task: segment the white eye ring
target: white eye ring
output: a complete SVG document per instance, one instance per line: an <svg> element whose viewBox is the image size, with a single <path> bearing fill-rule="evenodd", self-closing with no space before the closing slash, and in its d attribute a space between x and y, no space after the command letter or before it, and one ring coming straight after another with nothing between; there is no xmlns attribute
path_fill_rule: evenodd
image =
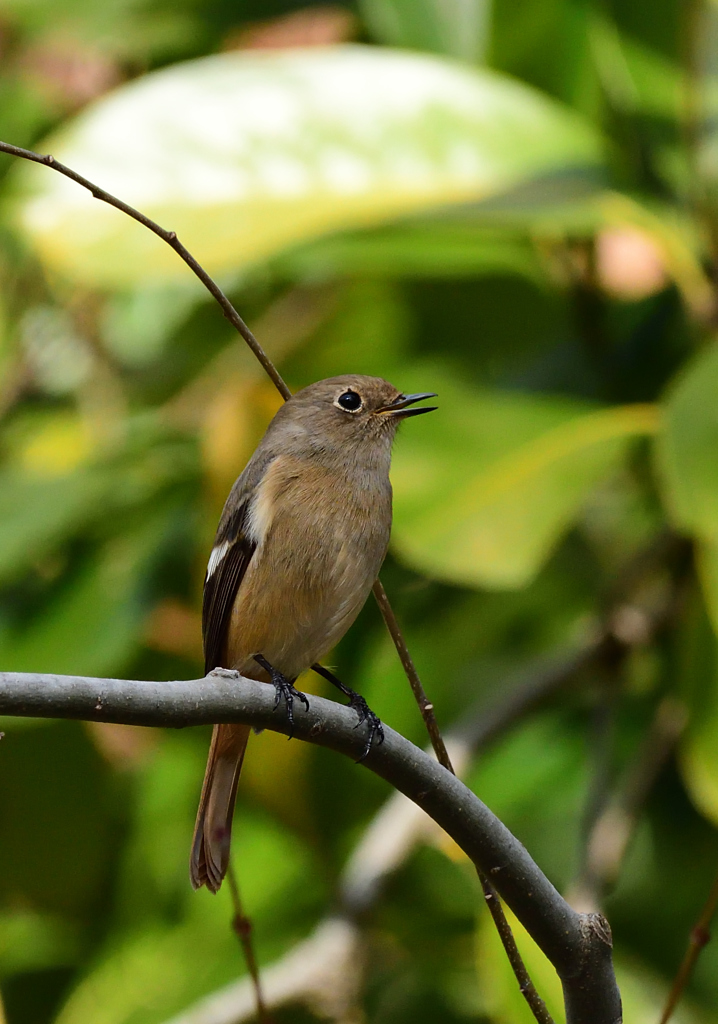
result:
<svg viewBox="0 0 718 1024"><path fill-rule="evenodd" d="M345 391L336 398L334 403L336 407L345 412L352 413L358 413L363 407L363 402L360 395L350 388Z"/></svg>

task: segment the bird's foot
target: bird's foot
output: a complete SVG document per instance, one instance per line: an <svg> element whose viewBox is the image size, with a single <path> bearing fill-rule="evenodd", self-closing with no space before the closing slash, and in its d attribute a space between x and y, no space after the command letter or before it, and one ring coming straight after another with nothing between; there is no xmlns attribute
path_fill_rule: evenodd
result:
<svg viewBox="0 0 718 1024"><path fill-rule="evenodd" d="M283 697L285 702L287 718L290 726L290 738L292 734L294 722L293 712L294 700L297 699L303 703L306 710L309 710L309 701L305 694L294 687L293 682L289 680L278 670L273 667L261 654L256 654L253 659L270 674L271 681L275 688L274 710L276 710Z"/></svg>
<svg viewBox="0 0 718 1024"><path fill-rule="evenodd" d="M376 737L379 744L384 743L384 730L380 718L371 710L366 701L360 694L344 684L329 670L318 664L313 664L312 669L324 678L331 682L344 694L349 698L348 706L354 709L358 716L357 728L367 721L368 726L368 735L365 747L357 763L361 763L367 756Z"/></svg>
<svg viewBox="0 0 718 1024"><path fill-rule="evenodd" d="M356 711L359 719L355 728L359 728L363 723L367 722L367 740L363 751L357 763L361 763L370 752L375 736L378 744L382 744L384 740L384 730L381 720L371 709L364 698L356 692L352 692L348 705Z"/></svg>

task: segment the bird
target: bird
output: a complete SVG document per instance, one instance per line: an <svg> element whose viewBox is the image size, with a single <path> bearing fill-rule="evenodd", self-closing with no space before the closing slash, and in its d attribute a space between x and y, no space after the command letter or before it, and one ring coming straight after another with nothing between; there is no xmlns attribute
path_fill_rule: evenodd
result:
<svg viewBox="0 0 718 1024"><path fill-rule="evenodd" d="M275 710L283 698L291 727L295 699L308 706L308 697L293 687L300 674L312 667L340 688L368 730L366 754L375 738L383 740L382 724L363 699L319 663L346 633L367 599L388 549L392 517L392 490L389 477L392 443L401 420L435 410L436 406L416 406L436 393L405 394L384 379L363 375L342 375L315 382L292 395L275 415L249 461L231 489L221 515L204 582L202 618L205 673L223 669L275 685ZM228 869L232 822L238 782L251 727L243 724L214 725L189 860L192 886L217 892Z"/></svg>

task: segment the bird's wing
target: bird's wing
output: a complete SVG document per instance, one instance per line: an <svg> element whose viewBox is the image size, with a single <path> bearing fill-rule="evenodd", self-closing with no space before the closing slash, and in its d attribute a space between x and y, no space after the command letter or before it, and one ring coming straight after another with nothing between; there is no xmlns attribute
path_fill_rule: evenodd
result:
<svg viewBox="0 0 718 1024"><path fill-rule="evenodd" d="M253 501L260 489L266 473L275 459L275 452L263 440L231 490L221 516L204 583L202 622L206 674L218 667L231 667L222 664L230 619L237 594L257 546L257 541L250 526L250 514Z"/></svg>
<svg viewBox="0 0 718 1024"><path fill-rule="evenodd" d="M205 674L221 666L229 622L238 590L257 545L248 534L249 499L233 507L231 513L223 515L210 557L204 585L202 619L205 660Z"/></svg>

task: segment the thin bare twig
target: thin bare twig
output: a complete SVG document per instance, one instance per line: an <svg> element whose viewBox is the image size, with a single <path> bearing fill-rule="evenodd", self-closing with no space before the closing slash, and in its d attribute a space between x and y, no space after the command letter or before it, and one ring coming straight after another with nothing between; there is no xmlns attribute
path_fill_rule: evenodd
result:
<svg viewBox="0 0 718 1024"><path fill-rule="evenodd" d="M224 292L178 239L176 232L164 229L158 223L57 160L50 154L43 155L0 141L1 152L49 167L89 190L93 197L116 208L147 228L172 247L218 302L225 316L241 335L285 401L291 397L291 392L271 360ZM408 650L406 643L381 582L377 580L374 586L374 593L423 717L439 762L453 774L453 769L433 711L433 706L428 700ZM553 1024L544 1004L529 977L494 889L485 877L478 871L485 896L521 990L539 1024ZM246 943L251 945L251 935L247 930Z"/></svg>
<svg viewBox="0 0 718 1024"><path fill-rule="evenodd" d="M437 722L433 705L429 700L424 689L393 610L381 581L377 579L373 588L374 595L389 633L394 643L426 727L430 740L438 761L453 774L454 770Z"/></svg>
<svg viewBox="0 0 718 1024"><path fill-rule="evenodd" d="M226 318L242 336L282 396L287 399L291 396L291 392L274 365L254 335L223 291L179 240L175 232L165 229L153 220L57 160L50 154L40 154L0 141L0 152L47 166L77 183L89 191L94 198L113 206L150 230L172 247L218 302Z"/></svg>
<svg viewBox="0 0 718 1024"><path fill-rule="evenodd" d="M484 874L477 867L477 873L483 890L485 901L491 915L507 957L519 984L520 991L539 1024L555 1024L545 1003L536 989L526 968L511 928L499 900L498 894Z"/></svg>
<svg viewBox="0 0 718 1024"><path fill-rule="evenodd" d="M364 955L361 933L357 925L344 917L331 916L320 921L312 933L263 971L263 980L267 1003L274 1008L303 1003L317 1018L334 1020L338 1024L360 1024L363 1018L356 1006L362 979ZM243 978L205 996L172 1018L167 1024L240 1024L253 1018L254 1005L247 979Z"/></svg>
<svg viewBox="0 0 718 1024"><path fill-rule="evenodd" d="M433 705L428 699L398 623L381 581L377 579L373 588L374 595L397 651L426 727L434 751L439 763L454 775L454 769L436 718ZM553 1020L529 975L496 891L482 871L477 866L477 873L483 890L484 898L519 986L521 992L539 1024L554 1024Z"/></svg>
<svg viewBox="0 0 718 1024"><path fill-rule="evenodd" d="M583 912L591 912L599 910L605 896L617 880L630 842L649 794L658 776L674 749L687 723L687 712L683 704L670 696L660 701L643 743L619 790L608 802L596 820L587 840L584 867L568 898L572 905Z"/></svg>
<svg viewBox="0 0 718 1024"><path fill-rule="evenodd" d="M590 776L582 819L577 890L581 892L591 889L589 862L591 843L597 823L602 817L610 800L613 778L615 738L619 700L621 669L629 647L613 643L608 658L600 667L602 677L596 706L593 711L589 743Z"/></svg>
<svg viewBox="0 0 718 1024"><path fill-rule="evenodd" d="M227 878L233 903L234 915L232 922L232 927L239 940L252 983L258 1020L264 1024L273 1024L273 1020L268 1011L263 993L259 970L252 940L252 921L244 914L236 874L233 866L230 862L227 873Z"/></svg>
<svg viewBox="0 0 718 1024"><path fill-rule="evenodd" d="M570 891L569 901L584 912L598 911L606 893L616 882L632 835L638 823L643 806L660 771L679 739L687 719L686 709L677 699L666 697L658 704L643 743L616 790L610 793L614 721L619 693L621 670L632 650L648 645L666 630L680 608L691 569L691 549L682 538L664 531L630 560L606 596L603 617L603 638L596 652L595 663L604 673L602 705L599 709L599 733L596 742L596 776L588 798L579 871ZM647 606L634 600L657 563L671 565L672 580L658 600L653 596Z"/></svg>
<svg viewBox="0 0 718 1024"><path fill-rule="evenodd" d="M673 984L660 1020L660 1024L667 1024L686 987L702 949L707 945L711 938L710 925L718 907L718 876L716 876L698 920L691 931L688 947Z"/></svg>

